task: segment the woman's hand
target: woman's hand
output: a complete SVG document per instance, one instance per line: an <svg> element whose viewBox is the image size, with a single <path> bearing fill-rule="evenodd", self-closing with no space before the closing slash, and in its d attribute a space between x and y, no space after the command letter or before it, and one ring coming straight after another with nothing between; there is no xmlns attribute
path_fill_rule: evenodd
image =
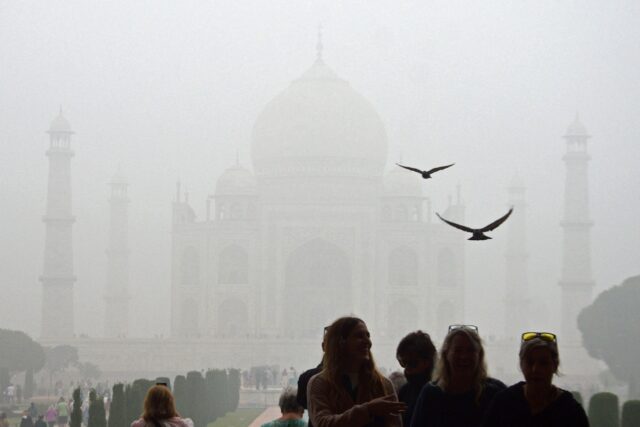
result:
<svg viewBox="0 0 640 427"><path fill-rule="evenodd" d="M372 400L366 403L367 411L373 416L377 416L396 415L401 413L405 411L407 406L404 402L399 402L394 394L390 394Z"/></svg>

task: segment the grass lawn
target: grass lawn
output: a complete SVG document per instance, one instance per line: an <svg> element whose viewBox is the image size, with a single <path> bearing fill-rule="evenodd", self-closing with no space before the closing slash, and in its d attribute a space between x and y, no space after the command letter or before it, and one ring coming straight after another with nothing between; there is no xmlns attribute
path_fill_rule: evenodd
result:
<svg viewBox="0 0 640 427"><path fill-rule="evenodd" d="M208 427L246 427L264 411L264 409L258 408L243 408L231 413L226 414L225 416L208 425Z"/></svg>

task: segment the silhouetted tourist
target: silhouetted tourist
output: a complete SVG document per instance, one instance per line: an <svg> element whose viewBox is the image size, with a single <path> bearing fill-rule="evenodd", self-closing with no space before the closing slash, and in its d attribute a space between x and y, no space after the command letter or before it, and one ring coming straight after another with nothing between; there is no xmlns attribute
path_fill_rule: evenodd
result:
<svg viewBox="0 0 640 427"><path fill-rule="evenodd" d="M329 327L325 336L325 352L323 360L323 370L309 380L307 396L310 419L315 427L354 427L373 426L380 427L401 426L401 419L399 415L407 406L403 403L398 401L391 382L377 370L370 350L371 346L370 334L364 322L356 317L344 317L336 320Z"/></svg>
<svg viewBox="0 0 640 427"><path fill-rule="evenodd" d="M315 375L319 373L322 369L322 360L316 367L308 370L304 372L299 376L297 384L298 385L297 392L297 401L304 409L308 409L307 398L307 389L309 380ZM324 342L324 338L329 327L325 327L323 333L323 338L321 346L323 353L325 345ZM310 419L307 426L314 427Z"/></svg>
<svg viewBox="0 0 640 427"><path fill-rule="evenodd" d="M34 427L33 419L29 416L28 411L24 411L21 418L20 422L19 427Z"/></svg>
<svg viewBox="0 0 640 427"><path fill-rule="evenodd" d="M47 425L45 421L44 422L44 417L43 415L39 415L34 425L34 427L47 427Z"/></svg>
<svg viewBox="0 0 640 427"><path fill-rule="evenodd" d="M140 418L132 423L130 427L194 427L193 421L188 418L181 418L175 408L175 404L173 396L169 388L163 385L155 385L148 390L144 402L144 408L143 413Z"/></svg>
<svg viewBox="0 0 640 427"><path fill-rule="evenodd" d="M534 427L588 427L589 423L586 415L582 407L574 398L570 392L560 389L552 384L553 375L557 374L559 365L559 353L555 334L544 332L527 332L522 334L520 351L519 356L521 369L526 382L520 382L508 388L496 396L489 409L484 426L493 427L529 426Z"/></svg>
<svg viewBox="0 0 640 427"><path fill-rule="evenodd" d="M480 425L493 397L507 387L501 382L494 379L488 378L483 346L476 327L471 325L452 325L443 343L436 366L435 381L426 385L421 392L415 406L411 423L411 427L474 427Z"/></svg>
<svg viewBox="0 0 640 427"><path fill-rule="evenodd" d="M279 405L282 415L281 417L273 421L264 424L260 427L306 427L307 423L302 419L304 412L304 408L298 403L296 391L286 387L279 398Z"/></svg>
<svg viewBox="0 0 640 427"><path fill-rule="evenodd" d="M28 413L32 420L37 418L38 414L38 412L34 402L31 402L29 407L27 410Z"/></svg>
<svg viewBox="0 0 640 427"><path fill-rule="evenodd" d="M398 345L396 352L396 357L399 363L404 369L404 375L406 379L406 383L398 389L398 396L399 400L407 404L407 409L402 415L403 425L409 426L416 402L422 389L431 379L435 365L436 349L429 335L419 330L410 333L402 339Z"/></svg>

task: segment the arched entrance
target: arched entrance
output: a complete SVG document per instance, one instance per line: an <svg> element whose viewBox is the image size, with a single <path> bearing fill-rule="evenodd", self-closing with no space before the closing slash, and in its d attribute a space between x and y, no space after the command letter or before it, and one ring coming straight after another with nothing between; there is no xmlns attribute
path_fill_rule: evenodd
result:
<svg viewBox="0 0 640 427"><path fill-rule="evenodd" d="M283 329L287 335L297 337L318 337L324 327L331 321L338 317L352 312L351 264L346 253L337 246L321 239L315 239L303 245L294 251L287 260L285 278L285 286L283 298L284 304L284 322Z"/></svg>

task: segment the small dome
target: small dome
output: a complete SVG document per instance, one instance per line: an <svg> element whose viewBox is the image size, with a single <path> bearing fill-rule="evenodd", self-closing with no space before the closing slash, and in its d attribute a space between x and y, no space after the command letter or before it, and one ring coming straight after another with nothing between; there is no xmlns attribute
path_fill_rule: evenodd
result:
<svg viewBox="0 0 640 427"><path fill-rule="evenodd" d="M566 137L573 136L582 136L589 137L588 133L585 127L581 122L577 113L574 121L570 124L567 130L565 135Z"/></svg>
<svg viewBox="0 0 640 427"><path fill-rule="evenodd" d="M215 194L216 196L243 195L256 195L256 185L254 175L248 170L239 165L234 165L226 170L217 180Z"/></svg>
<svg viewBox="0 0 640 427"><path fill-rule="evenodd" d="M112 184L127 185L128 183L127 179L122 172L120 168L119 168L117 172L115 173L110 182Z"/></svg>
<svg viewBox="0 0 640 427"><path fill-rule="evenodd" d="M50 134L52 132L73 133L70 124L66 118L62 115L62 111L61 109L58 115L51 123L49 130Z"/></svg>
<svg viewBox="0 0 640 427"><path fill-rule="evenodd" d="M384 180L385 194L391 196L422 197L423 195L423 185L425 181L421 176L416 173L394 166L386 175Z"/></svg>

